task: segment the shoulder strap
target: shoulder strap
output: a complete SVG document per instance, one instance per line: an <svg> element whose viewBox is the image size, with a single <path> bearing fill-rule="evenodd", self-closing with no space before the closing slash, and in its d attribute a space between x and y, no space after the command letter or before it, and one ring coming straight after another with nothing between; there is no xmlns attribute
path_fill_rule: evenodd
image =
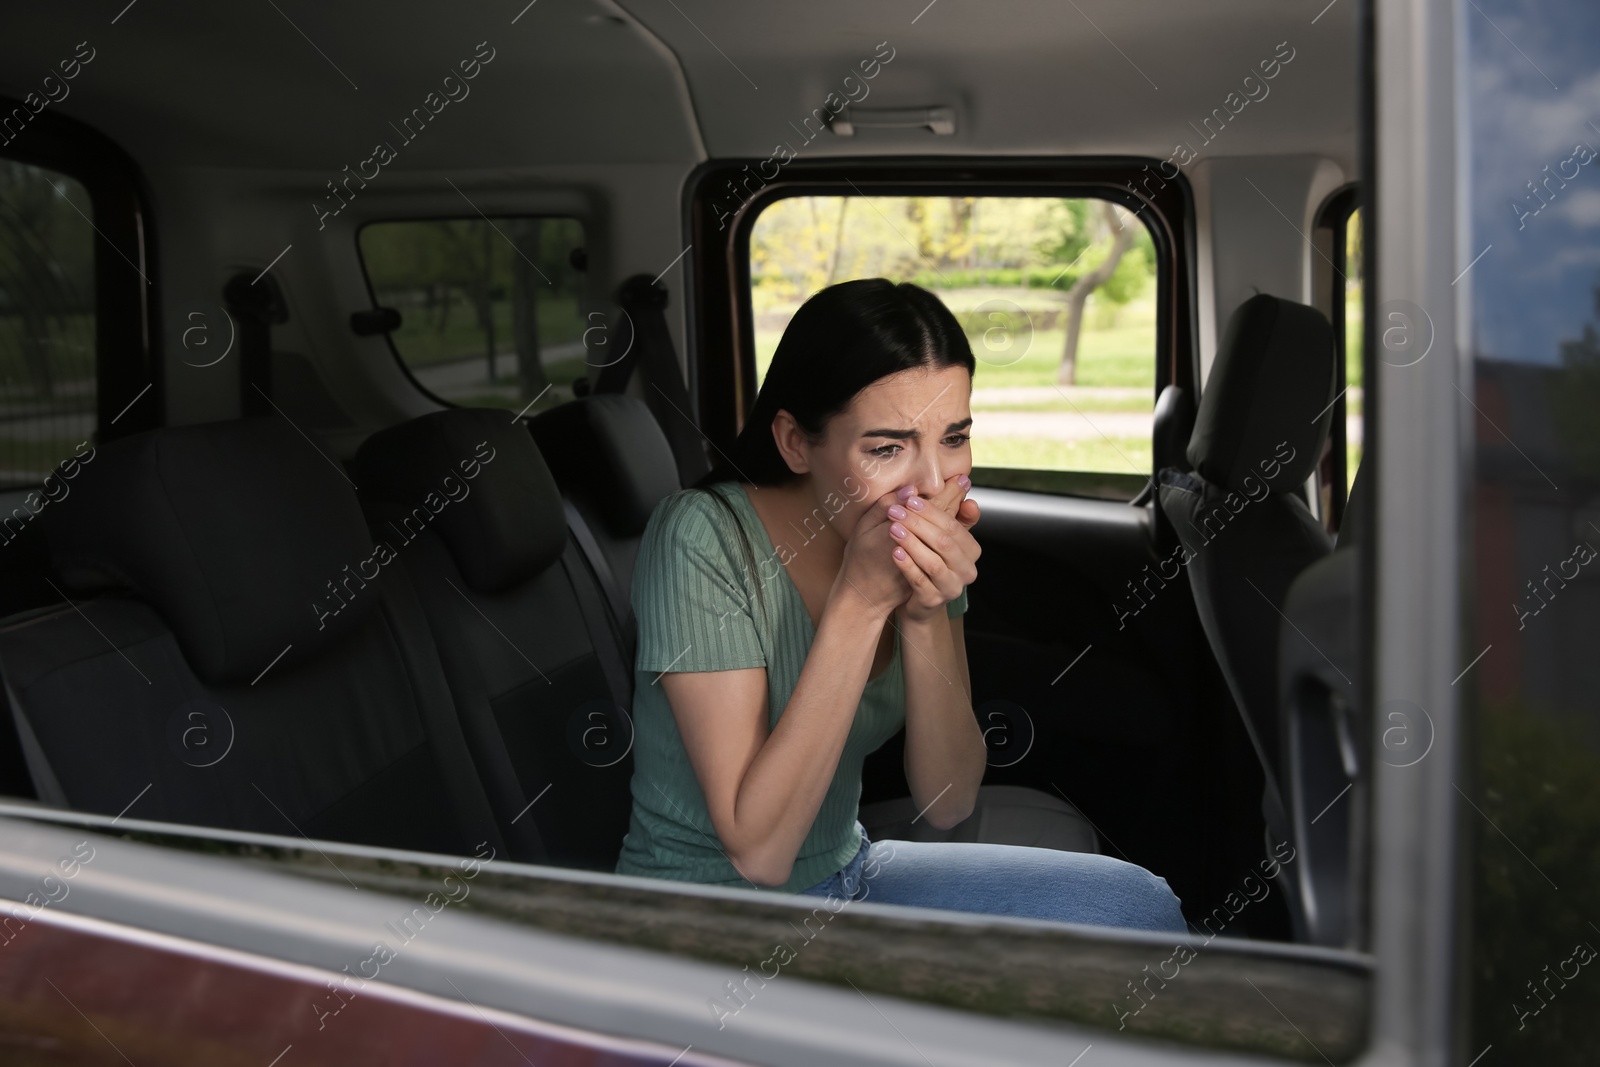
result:
<svg viewBox="0 0 1600 1067"><path fill-rule="evenodd" d="M224 287L223 298L228 311L239 320L239 375L241 415L271 415L272 373L271 325L288 321L287 305L274 277L264 272L252 279L248 271L232 277Z"/></svg>
<svg viewBox="0 0 1600 1067"><path fill-rule="evenodd" d="M576 547L576 538L569 538L563 557L563 565L577 600L584 624L614 703L626 712L631 708L632 688L628 666L623 662L618 639L608 622L604 606L593 584L589 581L586 567Z"/></svg>
<svg viewBox="0 0 1600 1067"><path fill-rule="evenodd" d="M618 582L611 566L583 515L571 501L563 495L562 508L566 513L566 525L595 575L605 596L606 606L611 609L611 620L620 628L629 611L626 594Z"/></svg>

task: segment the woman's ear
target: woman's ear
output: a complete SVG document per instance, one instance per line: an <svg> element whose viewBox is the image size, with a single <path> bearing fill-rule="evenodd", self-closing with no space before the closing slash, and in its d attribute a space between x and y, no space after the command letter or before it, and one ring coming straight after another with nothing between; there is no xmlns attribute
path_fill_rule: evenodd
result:
<svg viewBox="0 0 1600 1067"><path fill-rule="evenodd" d="M809 455L810 439L791 414L781 408L774 417L771 427L775 444L782 458L793 473L804 474L809 472Z"/></svg>

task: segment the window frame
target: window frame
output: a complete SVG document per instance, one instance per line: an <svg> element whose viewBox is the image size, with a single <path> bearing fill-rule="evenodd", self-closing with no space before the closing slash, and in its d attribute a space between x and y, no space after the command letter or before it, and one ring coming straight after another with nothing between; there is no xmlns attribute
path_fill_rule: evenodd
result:
<svg viewBox="0 0 1600 1067"><path fill-rule="evenodd" d="M750 289L749 238L760 213L777 200L806 195L1027 197L1107 199L1137 212L1149 231L1156 254L1157 306L1154 403L1166 384L1180 385L1193 405L1199 379L1198 333L1194 277L1193 197L1185 175L1157 176L1158 159L1106 158L817 160L791 162L720 225L716 200L727 182L743 177L761 161L744 159L710 162L696 169L685 184L686 241L703 253L691 258L687 327L691 396L697 400L697 422L717 450L730 448L755 398L754 324ZM1131 502L1154 474L980 468L999 477L975 479L981 484Z"/></svg>
<svg viewBox="0 0 1600 1067"><path fill-rule="evenodd" d="M379 301L361 245L361 234L370 226L403 223L474 221L473 217L456 214L431 214L420 216L409 216L366 219L356 226L352 236L356 255L372 310L385 306ZM590 249L591 218L581 214L550 214L517 212L513 214L479 215L480 219L494 226L494 219L569 219L579 224L583 242L579 247L585 251L586 264L581 272L585 278L584 292L579 301L580 309L591 305L592 293L591 269L594 261ZM423 397L445 408L455 408L463 406L438 396L421 383L396 346L391 331L382 331L382 336L403 376ZM525 412L521 417L525 419L538 412Z"/></svg>
<svg viewBox="0 0 1600 1067"><path fill-rule="evenodd" d="M166 424L164 367L157 354L162 351L160 273L148 186L134 160L114 141L88 125L47 110L36 114L10 145L0 146L0 158L63 174L85 187L92 205L95 299L96 445ZM0 96L0 110L8 115L13 107L29 110L22 101Z"/></svg>

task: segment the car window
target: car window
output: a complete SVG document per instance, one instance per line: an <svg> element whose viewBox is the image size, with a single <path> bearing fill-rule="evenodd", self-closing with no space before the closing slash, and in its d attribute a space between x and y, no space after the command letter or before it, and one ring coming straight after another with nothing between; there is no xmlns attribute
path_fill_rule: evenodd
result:
<svg viewBox="0 0 1600 1067"><path fill-rule="evenodd" d="M84 185L64 174L11 160L0 159L0 405L0 488L37 483L95 434L97 399L96 364L96 300L93 207Z"/></svg>
<svg viewBox="0 0 1600 1067"><path fill-rule="evenodd" d="M1152 471L1151 433L1157 358L1157 257L1148 229L1131 212L1109 201L1087 198L900 196L798 196L776 201L762 211L751 232L749 254L757 378L760 382L789 320L804 300L827 284L876 276L915 283L932 290L963 323L975 358L972 447L974 467L994 471L1098 472L1138 476L1137 488Z"/></svg>
<svg viewBox="0 0 1600 1067"><path fill-rule="evenodd" d="M517 411L545 409L573 397L573 383L585 375L583 335L586 324L581 309L584 258L582 222L572 218L476 218L376 222L363 227L357 240L375 301L400 313L401 325L389 334L396 356L418 386L437 399L452 405L502 407Z"/></svg>

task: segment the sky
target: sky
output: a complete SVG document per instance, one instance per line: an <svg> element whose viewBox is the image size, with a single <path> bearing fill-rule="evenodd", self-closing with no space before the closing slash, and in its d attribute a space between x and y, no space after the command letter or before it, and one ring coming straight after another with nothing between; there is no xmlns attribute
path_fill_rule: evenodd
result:
<svg viewBox="0 0 1600 1067"><path fill-rule="evenodd" d="M1470 238L1462 263L1483 254L1471 271L1475 351L1481 357L1538 363L1557 363L1560 341L1579 336L1585 323L1594 321L1594 290L1600 283L1600 155L1583 165L1579 144L1600 154L1600 2L1590 0L1468 0L1463 4L1470 58L1463 75L1470 132ZM1542 200L1533 200L1527 182L1541 183L1552 174L1566 177L1549 181Z"/></svg>

